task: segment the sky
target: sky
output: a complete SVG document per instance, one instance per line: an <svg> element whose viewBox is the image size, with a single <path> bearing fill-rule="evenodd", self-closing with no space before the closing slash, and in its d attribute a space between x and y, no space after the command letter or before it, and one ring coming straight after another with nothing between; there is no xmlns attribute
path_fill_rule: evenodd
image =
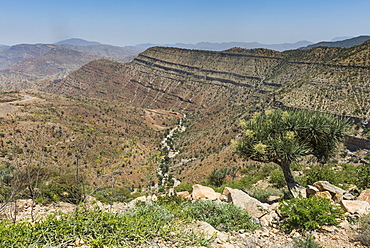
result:
<svg viewBox="0 0 370 248"><path fill-rule="evenodd" d="M12 45L24 43L52 43L71 38L81 38L86 40L119 46L125 46L146 43L162 44L212 42L258 42L266 44L291 43L303 40L314 42L325 41L338 37L351 37L370 34L370 0L220 0L47 0L0 0L0 45Z"/></svg>

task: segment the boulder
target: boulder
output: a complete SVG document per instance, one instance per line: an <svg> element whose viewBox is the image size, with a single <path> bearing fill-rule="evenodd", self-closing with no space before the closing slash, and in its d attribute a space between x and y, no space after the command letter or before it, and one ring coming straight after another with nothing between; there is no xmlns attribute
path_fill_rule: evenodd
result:
<svg viewBox="0 0 370 248"><path fill-rule="evenodd" d="M366 214L370 213L370 205L369 203L365 201L355 200L342 200L341 202L341 206L345 211L350 213L353 214L357 213L358 214L361 216L365 214Z"/></svg>
<svg viewBox="0 0 370 248"><path fill-rule="evenodd" d="M230 202L237 206L242 208L243 210L247 210L252 217L259 218L268 212L269 204L263 203L262 203L256 199L250 196L246 193L242 191L242 190L225 187L224 192L223 190L223 195L227 196L228 202Z"/></svg>
<svg viewBox="0 0 370 248"><path fill-rule="evenodd" d="M272 211L262 216L259 220L262 226L274 226L272 225L278 223L280 219L278 214L274 211Z"/></svg>
<svg viewBox="0 0 370 248"><path fill-rule="evenodd" d="M332 196L329 191L321 191L319 192L318 192L314 195L317 197L325 198L331 200L332 198Z"/></svg>
<svg viewBox="0 0 370 248"><path fill-rule="evenodd" d="M217 230L212 226L208 223L203 221L198 221L193 224L189 227L191 228L193 233L197 234L204 237L206 239L210 239L214 238L219 240L222 241L226 242L229 238L227 234L219 231Z"/></svg>
<svg viewBox="0 0 370 248"><path fill-rule="evenodd" d="M195 200L201 199L216 200L218 199L218 195L216 193L212 188L197 184L192 186L192 199Z"/></svg>
<svg viewBox="0 0 370 248"><path fill-rule="evenodd" d="M344 196L339 192L337 191L333 197L332 198L335 203L340 203L343 199Z"/></svg>
<svg viewBox="0 0 370 248"><path fill-rule="evenodd" d="M281 199L281 197L279 196L268 196L266 200L268 203L274 203Z"/></svg>
<svg viewBox="0 0 370 248"><path fill-rule="evenodd" d="M215 192L216 200L217 202L221 202L224 197L221 193Z"/></svg>
<svg viewBox="0 0 370 248"><path fill-rule="evenodd" d="M320 190L321 191L329 191L330 193L334 195L339 193L339 194L343 195L343 199L348 200L353 200L356 198L353 195L338 187L333 185L326 181L317 181L319 182L315 182L313 186L314 186Z"/></svg>
<svg viewBox="0 0 370 248"><path fill-rule="evenodd" d="M319 182L315 182L313 186L314 186L321 191L329 191L331 193L335 194L337 191L343 195L347 192L346 191L338 187L333 185L326 181L317 181Z"/></svg>
<svg viewBox="0 0 370 248"><path fill-rule="evenodd" d="M348 192L347 191L344 195L343 193L343 199L348 200L354 200L357 198L355 196Z"/></svg>
<svg viewBox="0 0 370 248"><path fill-rule="evenodd" d="M358 196L357 200L369 202L367 203L370 203L370 189L368 189L363 191L362 191L360 195Z"/></svg>
<svg viewBox="0 0 370 248"><path fill-rule="evenodd" d="M177 192L176 194L183 199L186 200L190 199L191 197L190 193L187 191L183 191L181 192Z"/></svg>
<svg viewBox="0 0 370 248"><path fill-rule="evenodd" d="M308 185L306 189L307 196L308 195L315 195L318 191L319 193L319 189L314 186L310 185Z"/></svg>

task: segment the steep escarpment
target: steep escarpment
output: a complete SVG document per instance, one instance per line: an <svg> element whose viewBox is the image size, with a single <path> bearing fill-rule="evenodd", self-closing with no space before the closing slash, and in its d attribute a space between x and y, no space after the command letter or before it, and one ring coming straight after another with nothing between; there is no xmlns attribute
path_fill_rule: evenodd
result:
<svg viewBox="0 0 370 248"><path fill-rule="evenodd" d="M283 53L264 49L255 49L251 50L236 48L220 52L202 51L163 47L151 48L142 53L131 63L123 64L102 60L92 62L71 74L65 79L49 86L46 90L55 93L61 93L83 97L103 99L141 108L170 110L186 114L185 124L187 128L185 132L177 134L172 143L175 148L182 152L170 162L174 173L180 178L190 178L195 181L202 178L215 168L223 167L226 162L230 166L242 166L245 162L233 157L233 152L228 143L239 131L237 127L238 121L250 113L260 109L278 104L288 107L309 109L362 118L368 118L370 108L368 99L369 93L369 58L370 42L357 47L349 48L317 48L310 50L292 50Z"/></svg>

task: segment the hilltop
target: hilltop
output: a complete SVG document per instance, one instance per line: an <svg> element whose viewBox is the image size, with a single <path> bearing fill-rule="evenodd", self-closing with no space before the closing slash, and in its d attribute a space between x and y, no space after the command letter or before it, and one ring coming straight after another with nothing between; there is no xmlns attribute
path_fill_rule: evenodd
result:
<svg viewBox="0 0 370 248"><path fill-rule="evenodd" d="M87 41L83 39L77 38L71 38L69 39L68 39L54 43L54 45L65 45L82 46L88 46L101 45L101 43L92 41Z"/></svg>

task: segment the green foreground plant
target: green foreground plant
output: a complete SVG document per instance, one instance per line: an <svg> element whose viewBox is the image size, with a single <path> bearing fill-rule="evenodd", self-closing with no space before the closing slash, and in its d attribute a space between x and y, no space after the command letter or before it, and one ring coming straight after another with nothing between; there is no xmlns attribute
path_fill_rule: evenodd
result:
<svg viewBox="0 0 370 248"><path fill-rule="evenodd" d="M234 205L230 204L222 203L216 203L209 201L202 201L202 200L194 203L186 202L182 203L182 209L185 214L193 219L204 221L208 223L218 230L221 231L231 231L243 229L252 230L257 228L257 226L251 222L251 217L247 211L244 211Z"/></svg>
<svg viewBox="0 0 370 248"><path fill-rule="evenodd" d="M172 246L181 247L201 245L206 245L210 242L200 234L196 235L191 231L185 229L185 224L189 224L195 220L206 221L218 229L224 231L243 229L253 230L258 227L251 222L251 218L247 212L230 204L222 204L205 201L193 203L173 197L161 199L156 203L139 203L134 207L120 214L105 212L99 210L85 211L81 208L71 213L58 215L54 214L47 216L45 220L33 223L25 222L13 223L6 220L0 220L0 247L42 247L49 246L66 247L75 243L76 239L81 239L88 245L92 247L131 247L139 245L154 246L158 242Z"/></svg>
<svg viewBox="0 0 370 248"><path fill-rule="evenodd" d="M285 226L290 232L294 229L298 229L311 230L316 228L322 225L339 225L339 220L343 218L344 211L338 207L332 204L330 200L324 198L316 197L310 197L308 198L294 198L289 200L283 201L279 208L280 212L287 217L283 223L284 228Z"/></svg>
<svg viewBox="0 0 370 248"><path fill-rule="evenodd" d="M316 242L314 237L311 235L307 235L307 236L294 239L294 248L321 248L321 245L320 245Z"/></svg>

